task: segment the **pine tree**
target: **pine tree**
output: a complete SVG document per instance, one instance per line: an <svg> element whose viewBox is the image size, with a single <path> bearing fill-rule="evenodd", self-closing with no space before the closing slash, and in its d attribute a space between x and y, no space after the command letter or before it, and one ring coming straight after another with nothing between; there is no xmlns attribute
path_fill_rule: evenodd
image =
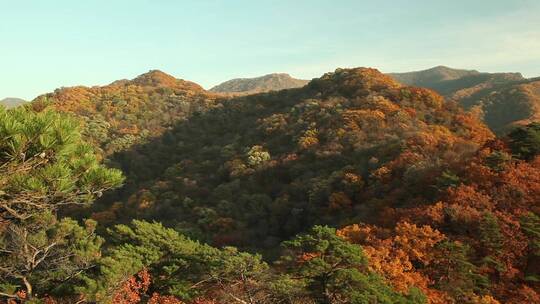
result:
<svg viewBox="0 0 540 304"><path fill-rule="evenodd" d="M62 206L74 204L89 204L104 191L119 185L124 180L120 172L101 166L91 147L82 142L77 121L50 111L38 113L22 108L6 110L0 106L0 296L7 298L31 298L36 294L45 291L60 290L79 279L81 272L93 266L98 257L102 240L94 234L96 223L92 221L86 221L84 226L80 226L76 221L66 218L59 220L56 216L57 210Z"/></svg>
<svg viewBox="0 0 540 304"><path fill-rule="evenodd" d="M537 262L540 257L540 216L533 213L529 213L521 218L521 228L525 234L528 238L529 242L529 263L527 263L533 267L529 267L527 275L526 280L537 282L540 282L540 269Z"/></svg>
<svg viewBox="0 0 540 304"><path fill-rule="evenodd" d="M100 165L98 159L90 145L85 144L81 137L78 121L51 111L37 113L21 108L6 110L0 107L0 215L5 219L25 220L41 212L48 210L54 211L62 206L72 204L90 204L96 196L101 196L102 192L120 185L124 179L120 171L106 168Z"/></svg>
<svg viewBox="0 0 540 304"><path fill-rule="evenodd" d="M540 123L532 123L526 126L517 128L511 132L508 136L510 140L510 145L512 152L520 158L524 159L529 160L533 158L540 153Z"/></svg>
<svg viewBox="0 0 540 304"><path fill-rule="evenodd" d="M436 288L449 294L458 301L463 301L476 293L481 291L487 287L488 282L487 278L479 273L477 268L469 259L469 254L470 248L462 243L453 241L444 241L437 244L436 249L437 253L433 263L430 266L431 276L434 280Z"/></svg>
<svg viewBox="0 0 540 304"><path fill-rule="evenodd" d="M96 276L86 276L86 286L79 291L87 295L88 300L104 303L110 303L121 285L146 267L153 278L152 286L153 290L184 299L192 299L211 288L216 293L220 293L227 300L240 299L246 303L255 303L252 298L256 297L259 286L257 278L263 274L268 268L259 255L253 255L228 247L218 249L192 240L172 229L163 227L160 223L151 223L135 220L129 225L118 225L110 230L112 247L100 262L99 271Z"/></svg>
<svg viewBox="0 0 540 304"><path fill-rule="evenodd" d="M499 260L499 256L501 255L503 243L503 237L501 233L500 226L496 217L491 213L486 213L481 221L479 226L480 232L480 237L482 244L482 248L485 252L485 256L483 262L490 266L494 266L497 270L501 272L505 271L504 266Z"/></svg>
<svg viewBox="0 0 540 304"><path fill-rule="evenodd" d="M281 257L279 264L287 269L286 275L281 278L292 282L288 284L280 284L285 287L294 286L303 286L303 293L296 292L299 297L309 297L317 303L333 304L338 303L351 303L355 304L368 303L425 303L426 298L417 288L411 288L407 297L396 292L383 281L381 277L367 269L367 260L360 246L348 242L336 235L336 230L325 226L314 226L309 233L297 236L293 240L284 242L286 254ZM290 288L281 289L285 296L291 296Z"/></svg>

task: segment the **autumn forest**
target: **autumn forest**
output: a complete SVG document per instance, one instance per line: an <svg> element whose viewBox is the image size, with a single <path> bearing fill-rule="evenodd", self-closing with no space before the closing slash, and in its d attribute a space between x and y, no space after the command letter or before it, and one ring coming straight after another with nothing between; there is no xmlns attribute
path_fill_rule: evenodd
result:
<svg viewBox="0 0 540 304"><path fill-rule="evenodd" d="M307 82L276 74L249 81L249 92L239 93L244 84L236 79L233 92L207 91L197 84L154 70L130 80L120 80L105 86L61 88L16 107L0 109L0 303L36 303L267 304L349 303L456 304L540 303L540 120L536 120L539 93L535 81L519 77L470 73L439 67L425 75L386 75L373 68L338 69ZM500 119L501 108L513 103L521 105L520 117ZM405 84L434 78L434 73L444 78L424 85L431 88ZM257 81L264 81L264 87L257 89Z"/></svg>

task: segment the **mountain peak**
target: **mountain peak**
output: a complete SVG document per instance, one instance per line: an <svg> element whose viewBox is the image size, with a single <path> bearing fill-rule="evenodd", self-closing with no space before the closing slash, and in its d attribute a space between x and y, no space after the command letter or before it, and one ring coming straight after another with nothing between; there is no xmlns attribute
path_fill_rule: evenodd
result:
<svg viewBox="0 0 540 304"><path fill-rule="evenodd" d="M131 82L142 85L157 86L164 86L168 87L175 86L177 82L176 78L170 75L159 70L150 70L149 72L139 75Z"/></svg>
<svg viewBox="0 0 540 304"><path fill-rule="evenodd" d="M268 74L261 77L259 78L269 78L273 77L284 78L293 78L290 74L286 73L270 73L272 74Z"/></svg>
<svg viewBox="0 0 540 304"><path fill-rule="evenodd" d="M294 88L301 87L309 82L306 80L296 79L286 73L274 73L252 78L237 78L222 83L210 89L211 92L226 93L250 94Z"/></svg>
<svg viewBox="0 0 540 304"><path fill-rule="evenodd" d="M193 82L175 78L175 77L159 70L151 70L148 72L140 75L130 81L126 80L121 80L113 82L111 85L118 85L133 84L142 86L155 87L180 88L180 89L195 90L200 91L204 90L201 86Z"/></svg>
<svg viewBox="0 0 540 304"><path fill-rule="evenodd" d="M338 91L342 94L351 95L361 94L361 92L366 92L374 90L398 88L402 86L391 77L380 72L379 70L372 68L359 67L346 69L339 68L332 72L324 74L321 78L315 79L310 82L309 87L321 91L329 92Z"/></svg>
<svg viewBox="0 0 540 304"><path fill-rule="evenodd" d="M8 108L16 107L25 103L26 101L22 99L18 98L15 98L9 97L1 100L0 101L0 105L2 105Z"/></svg>
<svg viewBox="0 0 540 304"><path fill-rule="evenodd" d="M425 71L456 71L467 72L471 72L480 73L476 70L469 70L452 68L444 65L440 65L424 70Z"/></svg>
<svg viewBox="0 0 540 304"><path fill-rule="evenodd" d="M336 81L341 82L346 82L355 79L359 80L365 83L380 82L393 86L398 85L393 78L380 72L378 69L365 67L358 67L356 68L338 68L333 72L327 73L321 78L330 78Z"/></svg>

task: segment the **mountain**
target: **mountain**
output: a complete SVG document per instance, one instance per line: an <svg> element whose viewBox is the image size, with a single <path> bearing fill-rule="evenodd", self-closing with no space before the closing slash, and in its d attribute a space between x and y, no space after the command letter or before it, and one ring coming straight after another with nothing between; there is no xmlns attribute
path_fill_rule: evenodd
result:
<svg viewBox="0 0 540 304"><path fill-rule="evenodd" d="M390 73L389 75L393 77L398 81L408 85L428 88L433 89L446 97L454 99L459 99L464 94L463 90L467 90L471 93L475 91L489 87L493 87L497 85L511 83L526 80L520 73L481 73L475 70L466 70L454 69L443 66L438 66L430 69L420 71L404 73Z"/></svg>
<svg viewBox="0 0 540 304"><path fill-rule="evenodd" d="M305 85L310 81L292 78L289 74L279 73L275 73L253 78L243 78L233 79L222 83L210 89L211 92L221 93L242 94L250 94L273 91L276 91L284 89L297 88Z"/></svg>
<svg viewBox="0 0 540 304"><path fill-rule="evenodd" d="M337 69L312 81L302 88L238 97L222 100L217 107L181 122L160 137L115 156L120 168L130 177L122 190L102 200L93 216L101 222L131 218L157 220L219 245L230 244L253 248L276 248L278 242L318 223L336 225L356 219L366 220L383 205L416 200L423 196L432 197L436 188L418 187L433 182L448 164L472 153L493 135L484 125L452 104L443 102L442 97L430 90L405 86L373 69Z"/></svg>
<svg viewBox="0 0 540 304"><path fill-rule="evenodd" d="M540 80L523 80L525 81L513 82L479 90L471 94L466 94L459 96L458 101L467 109L477 113L492 130L497 133L506 133L518 126L540 121Z"/></svg>
<svg viewBox="0 0 540 304"><path fill-rule="evenodd" d="M85 127L85 133L88 139L102 149L104 154L108 155L128 148L134 144L143 142L150 138L160 135L176 123L194 114L211 108L217 98L215 94L209 93L196 83L176 78L158 70L152 70L131 80L119 80L105 86L84 87L80 86L57 89L53 92L39 96L32 103L33 108L40 111L46 108L53 108L59 111L73 113L81 118Z"/></svg>
<svg viewBox="0 0 540 304"><path fill-rule="evenodd" d="M16 107L25 103L26 101L22 99L18 98L5 98L1 100L0 101L0 105L4 105L5 107L10 108Z"/></svg>
<svg viewBox="0 0 540 304"><path fill-rule="evenodd" d="M438 66L425 70L401 73L390 73L389 75L396 79L398 81L404 84L431 88L435 87L444 82L459 79L468 76L476 76L482 73L475 70L471 70L453 69L448 67L442 66Z"/></svg>
<svg viewBox="0 0 540 304"><path fill-rule="evenodd" d="M474 110L487 124L491 129L497 133L507 132L517 125L533 121L539 121L540 113L540 95L537 89L538 85L538 79L527 79L518 73L483 73L473 70L460 70L439 66L427 70L405 73L393 73L389 74L397 80L405 84L433 89L449 100L456 101L468 110Z"/></svg>

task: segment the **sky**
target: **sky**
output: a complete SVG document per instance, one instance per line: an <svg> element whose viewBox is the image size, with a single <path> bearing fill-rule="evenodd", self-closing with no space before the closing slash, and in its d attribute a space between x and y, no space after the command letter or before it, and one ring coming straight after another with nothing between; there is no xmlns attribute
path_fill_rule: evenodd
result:
<svg viewBox="0 0 540 304"><path fill-rule="evenodd" d="M164 0L0 0L0 97L19 97L29 100L63 86L86 85L104 85L118 79L129 79L153 69L159 69L176 77L196 82L207 88L232 78L253 77L275 72L286 72L297 78L311 79L340 67L372 66L384 72L400 72L424 69L439 65L490 72L520 72L527 77L540 76L540 0L370 0L260 0L186 0L182 1Z"/></svg>

